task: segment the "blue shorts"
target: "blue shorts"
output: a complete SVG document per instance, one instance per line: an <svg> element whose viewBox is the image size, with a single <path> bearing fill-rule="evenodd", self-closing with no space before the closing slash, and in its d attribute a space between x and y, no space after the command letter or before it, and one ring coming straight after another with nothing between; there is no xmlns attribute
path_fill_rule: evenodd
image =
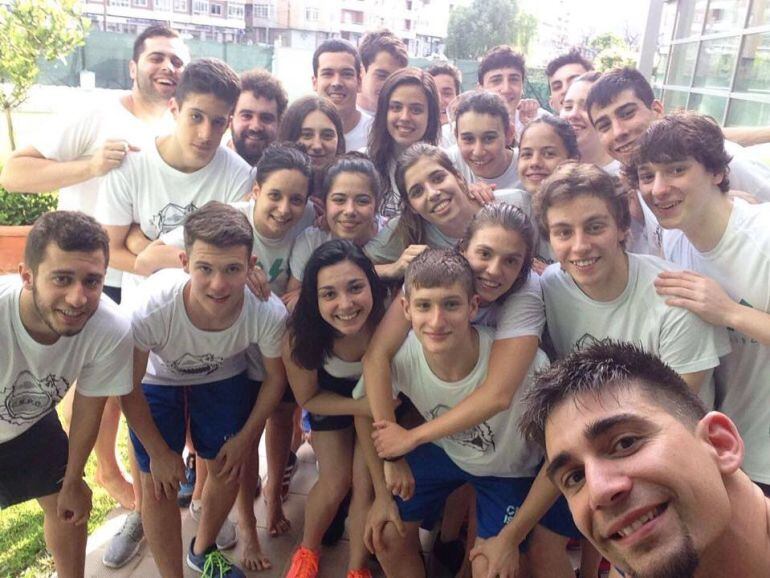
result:
<svg viewBox="0 0 770 578"><path fill-rule="evenodd" d="M173 451L181 455L185 445L187 423L189 419L191 437L196 452L201 458L209 460L214 459L225 442L239 432L245 424L253 408L261 383L250 380L244 373L221 381L191 386L167 386L142 383L142 388L155 424L164 440ZM150 473L150 457L132 430L130 435L141 472Z"/></svg>
<svg viewBox="0 0 770 578"><path fill-rule="evenodd" d="M409 522L416 522L428 519L437 519L447 497L457 488L468 482L474 489L476 496L478 536L484 538L495 537L517 512L531 488L534 478L512 478L492 476L475 476L459 468L439 446L429 443L418 447L407 455L406 458L415 479L415 494L410 500L404 501L397 497L396 500L402 520ZM561 526L561 511L549 512L540 523L558 533L562 533L558 528L551 525ZM571 521L568 509L566 513Z"/></svg>

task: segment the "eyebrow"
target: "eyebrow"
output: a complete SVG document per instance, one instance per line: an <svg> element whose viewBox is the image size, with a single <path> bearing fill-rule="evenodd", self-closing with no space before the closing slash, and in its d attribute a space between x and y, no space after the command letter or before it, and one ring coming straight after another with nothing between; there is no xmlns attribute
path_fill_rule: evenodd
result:
<svg viewBox="0 0 770 578"><path fill-rule="evenodd" d="M615 114L622 113L624 113L632 109L636 109L639 105L638 104L634 102L630 102L623 105L619 107L615 110Z"/></svg>

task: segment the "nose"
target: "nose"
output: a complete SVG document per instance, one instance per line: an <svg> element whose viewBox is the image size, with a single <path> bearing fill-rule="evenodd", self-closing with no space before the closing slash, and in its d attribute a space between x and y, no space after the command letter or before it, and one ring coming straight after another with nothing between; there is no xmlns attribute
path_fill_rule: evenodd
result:
<svg viewBox="0 0 770 578"><path fill-rule="evenodd" d="M480 139L475 141L472 151L474 156L479 156L483 154L483 147L482 142Z"/></svg>
<svg viewBox="0 0 770 578"><path fill-rule="evenodd" d="M590 248L590 244L589 237L582 229L577 229L574 235L573 250L578 253L586 251Z"/></svg>
<svg viewBox="0 0 770 578"><path fill-rule="evenodd" d="M668 184L664 176L660 173L656 173L653 180L652 189L652 194L658 196L656 195L661 195L668 191Z"/></svg>
<svg viewBox="0 0 770 578"><path fill-rule="evenodd" d="M208 120L206 120L200 124L198 128L198 136L201 141L207 142L211 140L214 131L212 123Z"/></svg>
<svg viewBox="0 0 770 578"><path fill-rule="evenodd" d="M501 263L499 258L495 258L490 261L487 266L487 275L495 276L499 274L501 270Z"/></svg>
<svg viewBox="0 0 770 578"><path fill-rule="evenodd" d="M540 152L540 151L535 150L533 153L530 160L530 166L538 167L542 166L542 156Z"/></svg>
<svg viewBox="0 0 770 578"><path fill-rule="evenodd" d="M614 138L617 139L622 136L625 136L626 132L625 125L622 120L614 117L611 124Z"/></svg>
<svg viewBox="0 0 770 578"><path fill-rule="evenodd" d="M356 211L355 203L354 199L348 199L345 204L343 208L343 212L346 214L354 214Z"/></svg>
<svg viewBox="0 0 770 578"><path fill-rule="evenodd" d="M68 305L74 308L81 308L87 303L88 297L87 290L82 283L73 283L67 293L66 298Z"/></svg>
<svg viewBox="0 0 770 578"><path fill-rule="evenodd" d="M616 465L606 460L587 462L585 466L585 481L588 492L589 504L592 510L611 507L627 496L631 489L633 484L629 476L625 475Z"/></svg>
<svg viewBox="0 0 770 578"><path fill-rule="evenodd" d="M290 213L291 206L290 199L284 196L278 204L278 209L282 214L287 215Z"/></svg>
<svg viewBox="0 0 770 578"><path fill-rule="evenodd" d="M320 135L316 134L312 139L310 142L310 146L313 150L320 151L323 149L322 141L321 140Z"/></svg>
<svg viewBox="0 0 770 578"><path fill-rule="evenodd" d="M223 296L221 295L226 288L227 284L225 275L219 272L213 273L210 283L210 287L211 291L214 295Z"/></svg>
<svg viewBox="0 0 770 578"><path fill-rule="evenodd" d="M442 327L444 314L441 306L436 306L431 309L429 320L431 328L436 329Z"/></svg>

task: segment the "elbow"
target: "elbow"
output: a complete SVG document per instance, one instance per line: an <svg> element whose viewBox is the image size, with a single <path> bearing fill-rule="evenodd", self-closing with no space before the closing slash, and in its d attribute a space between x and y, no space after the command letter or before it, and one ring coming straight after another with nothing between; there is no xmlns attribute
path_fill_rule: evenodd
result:
<svg viewBox="0 0 770 578"><path fill-rule="evenodd" d="M152 275L155 271L152 265L151 261L145 253L146 252L142 252L136 256L134 267L134 272L139 275L146 276Z"/></svg>

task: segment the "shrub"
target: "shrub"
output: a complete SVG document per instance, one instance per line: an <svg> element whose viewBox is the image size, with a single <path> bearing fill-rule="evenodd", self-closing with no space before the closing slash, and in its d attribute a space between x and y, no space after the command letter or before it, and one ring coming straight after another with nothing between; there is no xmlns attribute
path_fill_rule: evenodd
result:
<svg viewBox="0 0 770 578"><path fill-rule="evenodd" d="M57 203L57 193L34 194L30 193L9 193L0 186L0 225L30 225L43 213L56 209Z"/></svg>

